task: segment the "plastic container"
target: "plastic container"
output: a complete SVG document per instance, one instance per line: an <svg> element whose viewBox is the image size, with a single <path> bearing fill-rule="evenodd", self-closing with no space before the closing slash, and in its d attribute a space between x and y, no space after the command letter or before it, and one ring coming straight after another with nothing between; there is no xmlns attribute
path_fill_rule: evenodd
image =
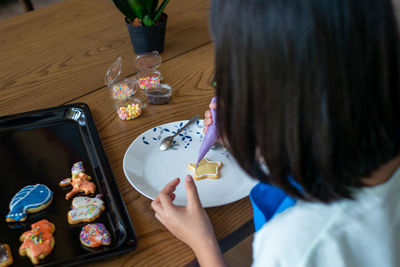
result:
<svg viewBox="0 0 400 267"><path fill-rule="evenodd" d="M120 56L109 68L106 73L105 78L105 84L109 87L110 95L114 102L114 108L117 113L119 118L123 120L132 120L138 117L142 114L142 110L146 107L137 97L133 97L137 90L137 82L136 78L132 78L118 79L121 73L122 67L122 60Z"/></svg>
<svg viewBox="0 0 400 267"><path fill-rule="evenodd" d="M167 104L169 101L172 94L172 90L170 86L167 84L159 84L158 86L145 89L145 95L146 93L148 103L153 104Z"/></svg>
<svg viewBox="0 0 400 267"><path fill-rule="evenodd" d="M137 74L136 77L139 88L145 90L149 88L157 87L162 79L161 73L159 71L155 70L144 70L146 71L142 71Z"/></svg>
<svg viewBox="0 0 400 267"><path fill-rule="evenodd" d="M122 60L120 56L108 69L105 76L105 83L108 87L112 98L118 100L125 100L132 96L136 93L136 89L137 83L136 78L130 78L120 79L120 76L122 68Z"/></svg>
<svg viewBox="0 0 400 267"><path fill-rule="evenodd" d="M162 59L157 51L152 51L154 52L137 55L136 60L136 65L139 70L136 76L137 81L139 88L145 90L151 88L157 87L160 83L163 78L161 72L156 69L161 65Z"/></svg>
<svg viewBox="0 0 400 267"><path fill-rule="evenodd" d="M141 102L138 98L132 97L134 98L129 98L125 100L118 100L114 102L114 107L117 112L118 116L121 120L131 120L135 119L141 115L146 105Z"/></svg>

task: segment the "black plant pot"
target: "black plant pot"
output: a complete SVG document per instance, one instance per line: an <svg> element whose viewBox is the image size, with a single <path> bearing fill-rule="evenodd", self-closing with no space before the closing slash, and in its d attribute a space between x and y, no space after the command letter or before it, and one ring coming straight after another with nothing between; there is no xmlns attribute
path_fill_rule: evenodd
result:
<svg viewBox="0 0 400 267"><path fill-rule="evenodd" d="M132 45L136 54L144 53L148 52L157 51L160 53L163 53L167 20L168 16L164 13L162 13L161 18L159 23L153 26L134 26L130 24L126 18L125 19L126 24L128 29Z"/></svg>

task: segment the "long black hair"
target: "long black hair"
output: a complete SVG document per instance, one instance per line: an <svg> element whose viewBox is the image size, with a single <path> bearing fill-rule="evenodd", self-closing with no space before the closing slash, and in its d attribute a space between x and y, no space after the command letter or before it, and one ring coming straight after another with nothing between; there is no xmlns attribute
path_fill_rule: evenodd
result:
<svg viewBox="0 0 400 267"><path fill-rule="evenodd" d="M234 156L246 171L260 180L278 185L288 193L299 198L329 202L343 198L351 198L353 189L364 185L362 179L370 176L373 171L399 154L400 119L398 31L391 0L213 0L211 14L211 26L216 52L216 74L218 105L218 120L220 133L229 145ZM270 171L269 175L262 171L260 161L265 161ZM296 189L290 179L301 185L302 190Z"/></svg>

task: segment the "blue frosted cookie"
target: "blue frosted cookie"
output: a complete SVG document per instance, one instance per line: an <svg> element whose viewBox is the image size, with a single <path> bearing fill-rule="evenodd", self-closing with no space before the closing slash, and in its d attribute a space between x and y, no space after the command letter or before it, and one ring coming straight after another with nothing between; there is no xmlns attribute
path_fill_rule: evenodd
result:
<svg viewBox="0 0 400 267"><path fill-rule="evenodd" d="M10 212L6 216L6 222L12 222L19 221L17 222L25 221L28 213L35 213L47 208L50 204L53 198L53 193L47 186L40 184L30 185L23 188L13 197L9 206Z"/></svg>

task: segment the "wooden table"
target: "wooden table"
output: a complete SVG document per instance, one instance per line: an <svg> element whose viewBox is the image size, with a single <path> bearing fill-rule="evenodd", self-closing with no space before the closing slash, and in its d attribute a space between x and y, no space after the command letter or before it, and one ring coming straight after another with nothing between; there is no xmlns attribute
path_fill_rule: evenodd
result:
<svg viewBox="0 0 400 267"><path fill-rule="evenodd" d="M92 266L180 266L193 262L194 253L184 244L171 235L155 218L148 199L133 189L124 176L122 168L123 155L131 142L141 133L156 125L178 120L187 119L196 114L203 114L215 92L210 85L213 74L213 48L208 29L209 0L172 0L165 11L169 15L167 27L166 41L161 69L165 81L173 87L173 95L169 105L150 105L139 119L127 122L120 120L116 115L107 89L104 85L104 74L109 65L120 55L123 59L123 76L132 76L136 71L134 64L135 55L132 48L122 14L115 8L110 0L67 0L60 3L15 17L0 22L0 116L59 105L78 102L84 102L88 104L92 112L99 134L138 237L138 246L134 251L118 257L96 262ZM251 230L252 213L249 200L245 198L232 204L206 209L221 245L224 251L245 237Z"/></svg>

